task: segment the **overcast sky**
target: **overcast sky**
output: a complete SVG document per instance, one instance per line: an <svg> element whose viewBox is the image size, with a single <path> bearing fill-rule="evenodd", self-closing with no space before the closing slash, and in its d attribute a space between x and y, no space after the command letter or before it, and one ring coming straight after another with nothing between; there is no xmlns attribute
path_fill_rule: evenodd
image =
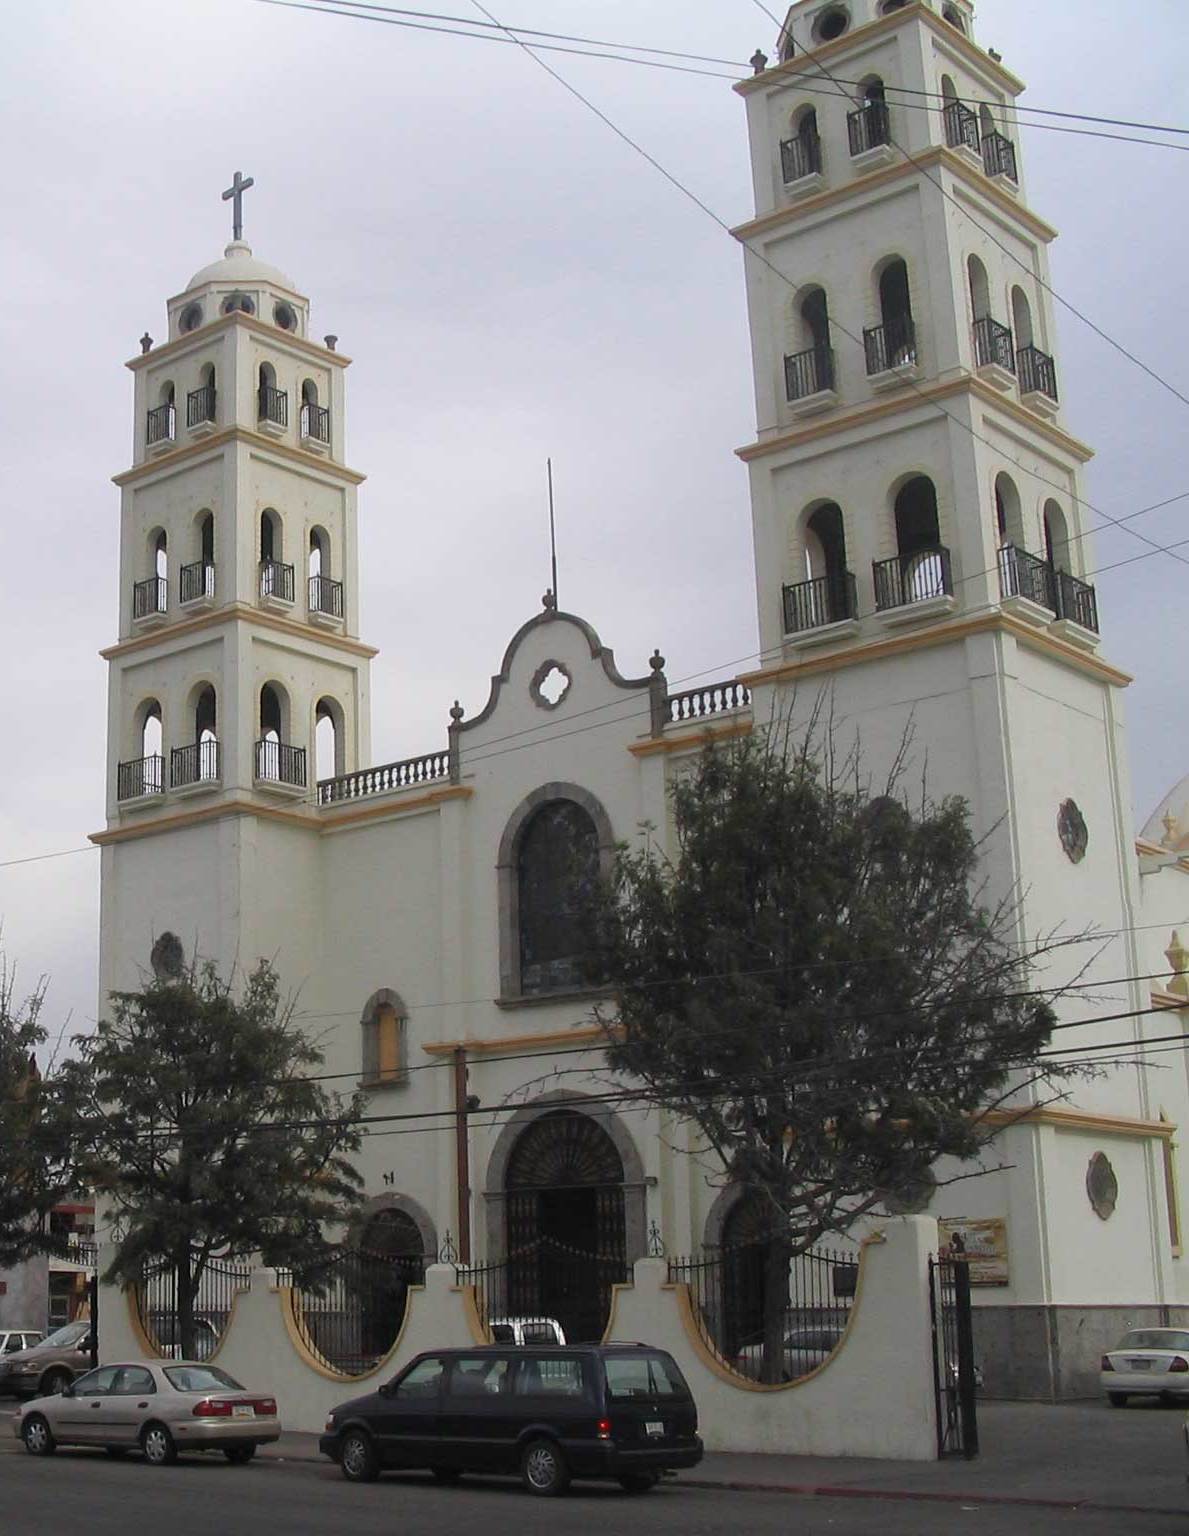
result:
<svg viewBox="0 0 1189 1536"><path fill-rule="evenodd" d="M672 680L709 681L745 666L757 645L746 474L732 452L755 431L739 247L517 48L229 0L50 0L0 8L0 132L9 168L0 225L4 559L0 572L0 863L81 847L103 823L106 671L96 652L115 638L119 496L109 477L130 463L132 378L122 366L143 330L165 335L164 302L230 238L223 190L237 166L257 181L245 200L245 232L258 256L287 270L313 302L313 334L335 332L350 356L348 461L370 477L361 490L363 637L382 647L373 669L373 745L378 762L440 747L453 698L477 711L511 632L536 611L548 578L544 458L555 460L562 605L590 619L627 674L641 674L659 644ZM1060 293L1188 395L1184 297L1189 153L1029 129L1022 136L1032 206L1061 230L1052 269ZM1184 0L1148 0L1142 22L1105 0L982 0L977 36L1028 82L1032 105L1168 124L1187 122L1184 63L1189 26ZM1178 681L1187 565L1111 530L1095 543L1098 582L1104 656L1137 676L1127 697L1138 820L1189 767L1189 716ZM1096 447L1086 494L1115 517L1189 489L1183 453L1189 410L1066 312L1058 311L1058 364L1069 429ZM751 214L743 106L727 81L549 54L550 62L730 224ZM49 975L48 1026L87 1027L96 1014L98 857L94 851L0 868L2 944L28 986ZM518 25L746 60L758 45L772 53L775 27L750 0L498 0L497 16ZM1133 524L1160 544L1186 539L1188 500ZM471 15L469 0L435 8Z"/></svg>

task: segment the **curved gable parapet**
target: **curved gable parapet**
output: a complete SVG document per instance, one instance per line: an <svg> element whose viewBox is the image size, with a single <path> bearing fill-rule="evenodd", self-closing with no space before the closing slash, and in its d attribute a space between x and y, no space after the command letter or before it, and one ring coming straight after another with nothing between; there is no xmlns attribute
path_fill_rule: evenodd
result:
<svg viewBox="0 0 1189 1536"><path fill-rule="evenodd" d="M578 629L586 641L591 659L600 663L607 678L614 686L627 690L644 690L650 687L653 677L626 678L619 671L611 648L604 646L592 625L578 615L548 609L525 622L511 639L505 652L499 673L492 677L489 697L482 711L470 718L457 721L457 730L466 731L487 721L495 712L502 688L509 682L516 654L529 635L545 625L564 622Z"/></svg>

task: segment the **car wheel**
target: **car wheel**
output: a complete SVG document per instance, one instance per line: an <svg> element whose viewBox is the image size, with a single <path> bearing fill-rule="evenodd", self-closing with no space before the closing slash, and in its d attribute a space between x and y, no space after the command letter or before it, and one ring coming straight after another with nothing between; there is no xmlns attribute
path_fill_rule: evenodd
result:
<svg viewBox="0 0 1189 1536"><path fill-rule="evenodd" d="M71 1382L73 1378L70 1372L61 1368L48 1370L43 1377L40 1384L40 1395L47 1396L59 1395Z"/></svg>
<svg viewBox="0 0 1189 1536"><path fill-rule="evenodd" d="M461 1479L463 1474L461 1469L444 1467L432 1467L431 1472L435 1480L442 1484L451 1485L457 1484Z"/></svg>
<svg viewBox="0 0 1189 1536"><path fill-rule="evenodd" d="M1112 1407L1119 1408L1126 1406L1128 1399L1128 1394L1121 1392L1108 1392L1108 1401Z"/></svg>
<svg viewBox="0 0 1189 1536"><path fill-rule="evenodd" d="M141 1440L142 1451L147 1461L154 1466L162 1466L171 1464L177 1460L177 1450L172 1435L164 1425L157 1423L151 1423L142 1431Z"/></svg>
<svg viewBox="0 0 1189 1536"><path fill-rule="evenodd" d="M525 1486L531 1493L545 1497L554 1497L564 1493L570 1484L570 1471L562 1452L554 1442L544 1439L532 1440L525 1448L521 1462L521 1473Z"/></svg>
<svg viewBox="0 0 1189 1536"><path fill-rule="evenodd" d="M621 1475L618 1480L621 1487L626 1493L635 1495L645 1493L655 1487L660 1478L656 1473L643 1473L627 1474Z"/></svg>
<svg viewBox="0 0 1189 1536"><path fill-rule="evenodd" d="M254 1457L258 1448L254 1445L224 1447L224 1455L228 1462L234 1465L248 1464Z"/></svg>
<svg viewBox="0 0 1189 1536"><path fill-rule="evenodd" d="M41 1414L32 1414L23 1424L21 1434L27 1453L36 1456L49 1456L56 1450L56 1443L48 1422Z"/></svg>
<svg viewBox="0 0 1189 1536"><path fill-rule="evenodd" d="M372 1440L364 1431L352 1430L343 1438L340 1453L340 1466L343 1476L348 1480L356 1482L368 1482L376 1480L379 1473L379 1463Z"/></svg>

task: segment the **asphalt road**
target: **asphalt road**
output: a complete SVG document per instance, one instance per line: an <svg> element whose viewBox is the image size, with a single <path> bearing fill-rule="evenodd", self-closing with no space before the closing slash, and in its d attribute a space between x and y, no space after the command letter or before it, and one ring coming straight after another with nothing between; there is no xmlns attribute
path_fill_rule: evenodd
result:
<svg viewBox="0 0 1189 1536"><path fill-rule="evenodd" d="M6 1536L173 1536L329 1536L470 1536L514 1532L519 1536L585 1536L598 1527L615 1536L717 1536L742 1532L755 1536L949 1536L1115 1536L1162 1536L1183 1528L1184 1516L1134 1515L987 1504L868 1499L832 1499L683 1488L678 1480L641 1497L629 1497L613 1486L581 1485L557 1501L533 1498L512 1481L468 1479L458 1487L444 1488L417 1474L386 1476L375 1485L349 1486L331 1465L259 1459L247 1468L199 1457L157 1470L134 1458L116 1463L93 1451L61 1451L46 1461L28 1457L16 1443L0 1447L0 1528Z"/></svg>

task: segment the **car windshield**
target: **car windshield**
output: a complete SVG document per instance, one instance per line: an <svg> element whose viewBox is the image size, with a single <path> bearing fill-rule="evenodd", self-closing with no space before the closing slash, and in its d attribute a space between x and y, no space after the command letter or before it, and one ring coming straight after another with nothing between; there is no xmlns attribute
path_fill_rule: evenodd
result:
<svg viewBox="0 0 1189 1536"><path fill-rule="evenodd" d="M72 1346L82 1340L90 1332L90 1323L88 1319L69 1324L61 1328L42 1341L43 1346L59 1348Z"/></svg>
<svg viewBox="0 0 1189 1536"><path fill-rule="evenodd" d="M607 1355L604 1360L609 1395L612 1400L621 1401L642 1398L686 1398L690 1396L689 1389L676 1364L670 1357L657 1353L630 1355Z"/></svg>
<svg viewBox="0 0 1189 1536"><path fill-rule="evenodd" d="M200 1393L226 1390L243 1391L242 1384L221 1369L204 1365L200 1366L171 1366L165 1368L164 1373L170 1384L178 1391Z"/></svg>
<svg viewBox="0 0 1189 1536"><path fill-rule="evenodd" d="M1125 1336L1120 1347L1124 1349L1189 1350L1189 1332L1163 1329L1148 1330L1134 1330Z"/></svg>

